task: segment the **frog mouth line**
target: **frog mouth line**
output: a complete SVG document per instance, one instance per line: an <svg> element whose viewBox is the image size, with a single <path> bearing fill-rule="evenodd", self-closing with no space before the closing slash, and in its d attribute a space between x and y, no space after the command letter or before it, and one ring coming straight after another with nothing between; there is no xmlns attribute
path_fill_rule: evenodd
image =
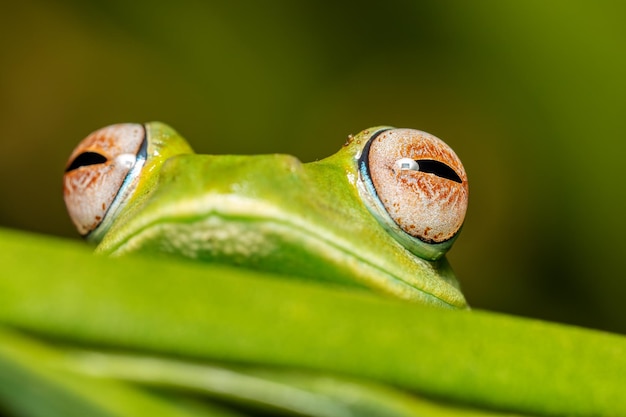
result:
<svg viewBox="0 0 626 417"><path fill-rule="evenodd" d="M110 242L105 239L98 251L116 256L140 250L147 243L157 236L166 236L169 243L175 250L184 252L185 245L192 241L195 248L188 249L187 257L192 257L193 250L202 245L202 240L198 233L207 232L205 239L208 245L215 244L215 236L206 226L210 222L220 226L212 231L226 236L230 243L240 241L242 247L232 250L242 256L256 255L263 256L260 248L249 248L245 237L235 233L246 228L236 224L245 222L247 228L254 225L269 235L273 233L284 243L297 245L318 258L332 265L342 265L356 277L360 286L366 287L404 299L447 308L466 308L465 302L459 291L451 286L447 294L437 295L418 287L383 269L380 264L354 251L342 237L332 233L320 233L320 229L314 229L300 218L289 214L272 204L241 196L212 194L202 198L183 201L158 206L155 210L147 210L125 227L121 237ZM190 234L182 233L181 228L187 227ZM227 231L226 225L231 225L232 231ZM195 230L195 237L190 237Z"/></svg>

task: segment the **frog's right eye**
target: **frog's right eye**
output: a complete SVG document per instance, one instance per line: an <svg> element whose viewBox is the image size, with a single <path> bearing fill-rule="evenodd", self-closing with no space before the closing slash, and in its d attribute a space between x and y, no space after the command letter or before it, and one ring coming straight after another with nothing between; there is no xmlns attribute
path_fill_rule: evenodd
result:
<svg viewBox="0 0 626 417"><path fill-rule="evenodd" d="M371 134L358 161L362 194L370 210L383 226L408 249L417 255L427 259L437 259L449 248L462 226L468 202L468 186L467 177L460 160L449 146L435 136L417 130L384 128Z"/></svg>
<svg viewBox="0 0 626 417"><path fill-rule="evenodd" d="M105 219L115 214L123 199L133 191L137 177L146 157L146 131L142 124L118 124L101 129L91 134L78 145L70 157L65 170L64 179L64 198L69 215L81 235L85 236L97 229Z"/></svg>

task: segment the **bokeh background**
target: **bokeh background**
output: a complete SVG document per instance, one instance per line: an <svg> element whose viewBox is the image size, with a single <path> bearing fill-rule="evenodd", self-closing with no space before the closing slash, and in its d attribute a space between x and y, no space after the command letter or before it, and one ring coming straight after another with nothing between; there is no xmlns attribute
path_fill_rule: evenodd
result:
<svg viewBox="0 0 626 417"><path fill-rule="evenodd" d="M419 128L443 138L458 152L469 174L471 192L470 209L462 235L449 255L472 306L626 333L626 279L623 266L626 258L626 162L626 3L602 1L385 1L378 5L330 1L221 1L179 0L170 4L150 1L54 1L23 0L0 5L0 226L77 238L60 198L64 162L77 142L91 131L115 122L160 120L173 125L201 153L291 153L308 162L335 153L348 135L377 124Z"/></svg>

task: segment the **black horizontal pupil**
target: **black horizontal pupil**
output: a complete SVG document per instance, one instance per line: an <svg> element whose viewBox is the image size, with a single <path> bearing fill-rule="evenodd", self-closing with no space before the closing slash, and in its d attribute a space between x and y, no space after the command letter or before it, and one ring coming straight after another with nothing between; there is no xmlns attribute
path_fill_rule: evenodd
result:
<svg viewBox="0 0 626 417"><path fill-rule="evenodd" d="M77 156L72 162L65 172L69 172L84 166L94 165L104 163L108 160L106 157L98 153L92 152L84 152Z"/></svg>
<svg viewBox="0 0 626 417"><path fill-rule="evenodd" d="M416 160L419 166L419 172L431 173L440 177L454 181L458 183L462 183L462 180L456 172L449 166L439 161L433 160Z"/></svg>

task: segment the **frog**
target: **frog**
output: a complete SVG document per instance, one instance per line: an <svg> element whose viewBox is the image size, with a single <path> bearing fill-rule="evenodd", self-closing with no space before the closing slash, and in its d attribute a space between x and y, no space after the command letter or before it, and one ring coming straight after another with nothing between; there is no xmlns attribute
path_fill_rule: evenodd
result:
<svg viewBox="0 0 626 417"><path fill-rule="evenodd" d="M350 136L338 152L321 160L305 163L290 155L276 154L252 156L195 154L185 139L172 128L159 121L141 124L116 124L93 132L79 144L69 158L64 175L64 197L70 216L78 231L89 241L97 244L96 253L117 257L136 252L163 254L201 262L223 263L380 293L410 301L452 309L469 308L445 255L458 236L463 224L469 197L468 179L460 159L445 142L433 135L419 130L384 126L372 127Z"/></svg>

